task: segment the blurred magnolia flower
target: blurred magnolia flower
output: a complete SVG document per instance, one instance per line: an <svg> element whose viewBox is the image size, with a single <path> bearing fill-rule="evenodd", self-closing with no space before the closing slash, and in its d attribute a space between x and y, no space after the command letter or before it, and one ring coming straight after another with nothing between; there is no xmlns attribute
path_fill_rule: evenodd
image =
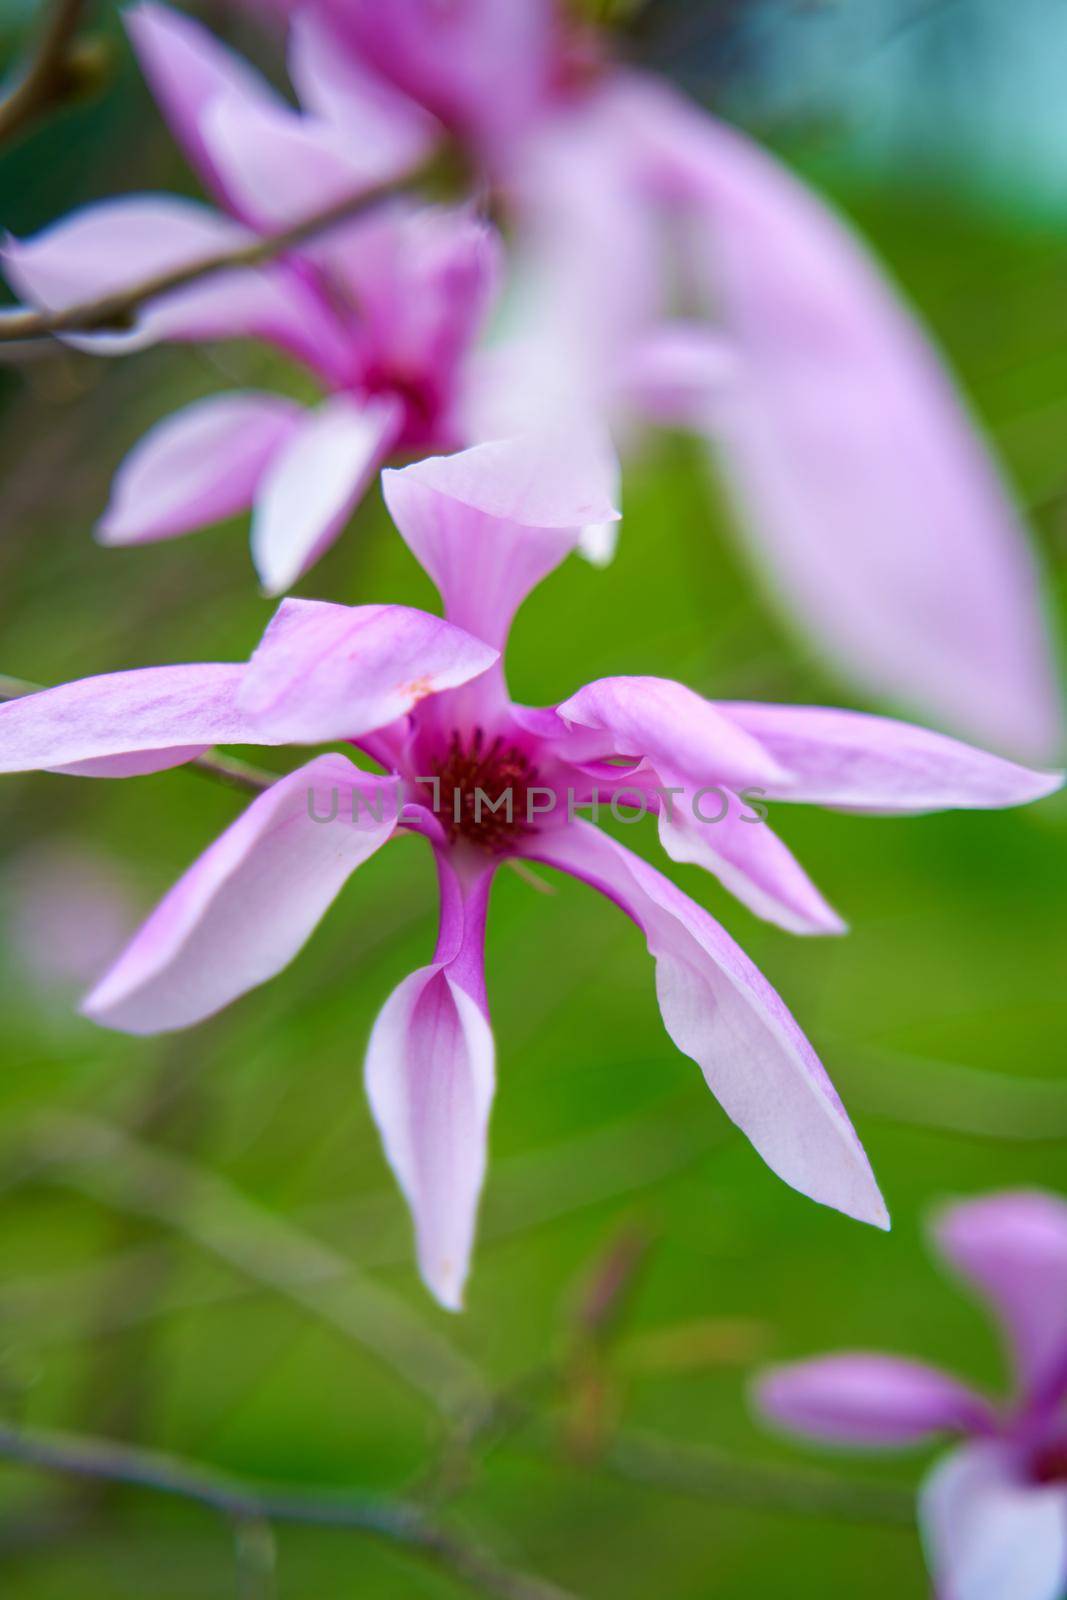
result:
<svg viewBox="0 0 1067 1600"><path fill-rule="evenodd" d="M667 1033L700 1067L712 1092L775 1172L805 1195L882 1227L888 1219L866 1157L822 1065L780 998L716 921L652 867L575 812L634 794L658 815L661 842L672 859L701 863L757 913L799 933L839 932L841 923L771 829L731 811L709 817L697 797L712 786L757 786L771 798L882 812L1013 805L1048 793L1061 782L923 730L872 716L808 707L710 703L676 682L642 677L596 680L556 708L527 709L510 701L500 659L513 615L528 592L576 546L583 527L615 517L603 460L591 451L554 449L526 438L432 459L384 476L386 500L402 535L441 593L446 620L403 607L284 601L248 664L157 667L87 679L0 706L0 770L48 769L115 778L179 765L212 744L311 745L346 740L386 770L375 777L339 754L321 755L271 784L176 885L84 1003L90 1017L127 1032L150 1033L192 1025L278 972L294 957L352 871L400 830L422 834L435 852L442 904L434 961L402 981L375 1023L366 1060L367 1089L389 1160L414 1213L420 1269L432 1292L449 1308L461 1304L484 1172L495 1063L484 980L484 938L489 888L502 861L539 862L585 881L615 903L643 932L656 965L657 994Z"/></svg>
<svg viewBox="0 0 1067 1600"><path fill-rule="evenodd" d="M122 864L74 842L52 842L25 847L6 866L0 886L7 950L18 971L39 990L80 989L100 976L136 927L139 911Z"/></svg>
<svg viewBox="0 0 1067 1600"><path fill-rule="evenodd" d="M945 1261L985 1298L1002 1327L1015 1371L1016 1391L1008 1402L999 1406L940 1369L892 1355L849 1353L768 1369L758 1382L755 1399L765 1417L792 1432L832 1444L874 1449L907 1447L948 1433L963 1440L928 1473L920 1494L920 1520L930 1566L940 1600L1059 1600L1067 1586L1067 1422L1062 1404L1067 1393L1067 1205L1060 1197L1037 1191L1004 1192L950 1206L934 1219L933 1242Z"/></svg>
<svg viewBox="0 0 1067 1600"><path fill-rule="evenodd" d="M870 691L925 710L941 723L1028 759L1047 760L1057 751L1063 730L1036 566L1025 530L986 446L918 325L848 227L769 153L650 77L612 67L598 38L547 0L314 0L296 24L305 38L329 30L361 70L434 117L504 192L517 223L517 279L508 340L484 367L468 430L470 438L499 436L569 410L610 417L622 447L649 423L683 428L710 442L753 550L778 595L824 657ZM611 556L610 530L592 529L586 551L598 560Z"/></svg>
<svg viewBox="0 0 1067 1600"><path fill-rule="evenodd" d="M108 545L169 539L253 507L252 552L259 577L269 594L286 590L331 544L381 465L395 452L452 449L463 443L457 414L466 356L494 299L498 269L497 235L467 208L427 207L396 198L362 218L336 227L265 267L221 274L153 301L129 334L90 335L76 341L88 349L115 354L160 339L191 341L251 336L270 341L309 368L327 397L312 409L271 392L247 391L211 396L175 413L149 431L121 466L97 534ZM425 117L373 85L364 93L357 73L318 48L318 40L295 35L290 70L307 111L302 116L204 28L162 6L144 3L127 14L127 27L147 78L189 160L228 217L189 200L160 195L132 196L85 207L28 241L9 240L2 257L7 277L23 297L54 309L121 288L281 228L413 168L426 152Z"/></svg>

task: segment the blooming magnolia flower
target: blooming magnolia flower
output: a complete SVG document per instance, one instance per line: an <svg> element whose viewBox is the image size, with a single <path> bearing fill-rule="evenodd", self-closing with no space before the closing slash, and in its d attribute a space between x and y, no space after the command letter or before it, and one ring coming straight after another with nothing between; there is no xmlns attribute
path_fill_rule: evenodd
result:
<svg viewBox="0 0 1067 1600"><path fill-rule="evenodd" d="M453 449L464 442L458 417L465 361L494 297L499 266L496 234L467 208L426 207L395 199L357 220L337 227L262 269L223 273L155 300L128 334L93 335L77 341L87 348L116 353L157 339L196 340L252 336L269 341L309 368L327 397L312 409L263 390L220 394L187 406L149 431L122 465L97 534L107 544L130 544L173 537L253 507L252 550L259 577L270 594L287 589L334 541L362 493L393 452ZM53 310L236 247L408 171L427 151L427 119L332 58L318 34L294 30L290 71L308 111L298 114L243 62L196 23L153 3L129 11L127 27L147 78L189 160L228 216L187 200L160 195L133 196L86 207L26 242L10 241L2 255L7 277L22 295Z"/></svg>
<svg viewBox="0 0 1067 1600"><path fill-rule="evenodd" d="M919 327L848 228L808 189L758 146L648 77L611 68L592 32L576 30L553 0L320 0L300 15L305 33L327 27L363 70L437 119L505 190L519 223L517 294L508 344L487 363L467 436L492 437L567 409L611 417L621 445L649 423L681 426L710 442L746 533L777 594L825 657L876 693L925 709L939 722L1029 759L1046 761L1059 746L1061 721L1033 554L993 461ZM612 540L591 529L587 552L606 559Z"/></svg>
<svg viewBox="0 0 1067 1600"><path fill-rule="evenodd" d="M759 1381L755 1400L766 1417L791 1431L821 1441L861 1448L899 1448L949 1434L963 1440L931 1469L920 1493L920 1518L929 1561L941 1600L1059 1600L1067 1587L1067 1283L1067 1206L1061 1198L1035 1190L996 1194L947 1207L934 1221L933 1240L942 1257L986 1300L1003 1327L1016 1375L1016 1393L1009 1402L997 1406L962 1382L927 1364L889 1355L850 1353L770 1369Z"/></svg>
<svg viewBox="0 0 1067 1600"><path fill-rule="evenodd" d="M583 527L615 516L596 458L539 454L528 441L493 443L384 474L385 497L402 536L441 592L445 621L402 607L284 601L248 664L160 667L83 680L0 707L0 767L125 776L187 762L214 742L306 746L345 739L386 769L372 776L340 754L321 755L269 786L176 885L84 1003L89 1016L126 1032L149 1033L191 1025L279 971L295 955L351 872L399 830L421 833L434 849L442 901L434 961L404 980L380 1013L367 1051L366 1084L387 1155L413 1211L421 1274L443 1305L460 1305L483 1178L495 1063L482 960L489 889L499 865L510 858L540 863L581 878L619 906L642 930L656 965L658 999L668 1034L700 1067L713 1093L778 1176L812 1198L882 1227L888 1217L863 1150L815 1053L778 996L716 921L658 872L576 812L632 794L657 811L661 842L673 859L700 862L758 913L800 933L837 932L841 924L781 841L740 801L723 808L699 797L757 787L769 797L885 812L1012 805L1046 794L1060 782L915 727L823 708L711 703L675 682L643 677L599 679L556 708L527 709L510 701L500 659L512 617L525 595L575 547Z"/></svg>

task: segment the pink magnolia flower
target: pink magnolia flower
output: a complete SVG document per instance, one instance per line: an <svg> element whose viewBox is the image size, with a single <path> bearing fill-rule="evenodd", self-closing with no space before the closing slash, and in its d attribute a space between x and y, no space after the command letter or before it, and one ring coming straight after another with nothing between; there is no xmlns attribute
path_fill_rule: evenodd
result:
<svg viewBox="0 0 1067 1600"><path fill-rule="evenodd" d="M465 361L495 296L499 264L496 234L467 207L441 208L397 199L326 233L262 269L219 274L152 302L129 334L93 335L76 342L101 352L120 352L159 339L194 341L249 336L269 341L311 370L326 398L314 408L263 390L215 395L182 409L150 430L120 468L97 535L108 545L139 543L180 535L252 507L252 553L260 579L270 594L288 589L331 544L383 463L396 452L454 449L464 441L459 420ZM320 35L294 28L289 68L307 111L297 113L243 62L192 20L148 2L129 11L126 23L146 76L186 155L226 214L166 195L130 196L86 207L27 241L9 241L2 258L8 278L25 298L54 309L137 283L146 277L238 246L258 233L270 233L411 169L427 152L428 120L325 50Z"/></svg>
<svg viewBox="0 0 1067 1600"><path fill-rule="evenodd" d="M375 777L339 754L323 754L270 785L177 884L84 1003L90 1017L128 1032L149 1033L191 1025L273 975L292 959L352 871L399 830L423 834L435 853L441 892L441 925L433 961L403 981L378 1016L366 1059L367 1088L389 1160L414 1214L420 1271L443 1305L460 1305L483 1178L495 1065L482 962L489 890L499 865L515 857L582 878L621 908L643 932L656 965L657 992L666 1030L773 1171L803 1193L867 1222L887 1226L886 1211L860 1144L817 1056L778 996L717 922L650 865L576 813L631 795L657 814L661 841L672 859L700 862L759 914L801 933L838 932L841 924L784 845L738 795L756 789L772 798L886 812L1013 805L1048 793L1061 782L937 735L883 719L821 708L711 703L676 682L640 677L598 679L555 708L528 709L510 701L500 659L512 617L526 594L576 546L583 527L615 516L596 458L542 451L527 441L490 443L384 474L385 497L400 532L441 593L445 621L405 608L284 601L248 664L154 667L79 681L0 707L0 770L44 769L122 777L185 762L213 743L311 745L346 740L386 769Z"/></svg>
<svg viewBox="0 0 1067 1600"><path fill-rule="evenodd" d="M436 118L504 189L518 223L518 290L509 345L492 356L468 436L493 437L567 408L611 417L621 445L650 423L686 428L707 441L722 470L748 541L772 588L824 657L870 691L925 710L945 725L1028 759L1047 760L1059 747L1062 723L1034 555L1001 476L936 354L908 310L849 228L783 166L740 133L646 76L613 68L592 32L576 30L553 0L319 0L301 26L330 28L362 69ZM589 554L610 555L605 529L592 531Z"/></svg>
<svg viewBox="0 0 1067 1600"><path fill-rule="evenodd" d="M1019 1190L954 1204L935 1217L933 1240L944 1260L986 1300L1003 1329L1017 1379L1015 1397L999 1406L936 1367L890 1355L855 1353L828 1356L768 1370L757 1383L756 1402L766 1418L792 1432L838 1446L893 1449L923 1443L946 1433L962 1440L927 1475L920 1494L920 1518L928 1559L941 1600L1060 1600L1067 1583L1067 1205L1059 1196Z"/></svg>

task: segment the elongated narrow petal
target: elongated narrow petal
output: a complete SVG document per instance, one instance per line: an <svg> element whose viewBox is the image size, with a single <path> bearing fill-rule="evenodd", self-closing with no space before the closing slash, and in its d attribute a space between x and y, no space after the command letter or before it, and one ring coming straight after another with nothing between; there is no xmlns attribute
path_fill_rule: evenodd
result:
<svg viewBox="0 0 1067 1600"><path fill-rule="evenodd" d="M1058 1378L1061 1387L1067 1390L1067 1203L1057 1195L1041 1191L1018 1190L992 1194L946 1206L934 1218L932 1233L939 1251L961 1275L981 1293L1002 1324L1016 1362L1022 1387L1032 1396Z"/></svg>
<svg viewBox="0 0 1067 1600"><path fill-rule="evenodd" d="M492 875L491 867L462 887L447 860L439 860L443 894L441 931L435 963L410 975L393 992L374 1025L365 1065L367 1093L388 1159L413 1214L420 1271L432 1294L449 1310L460 1310L473 1244L478 1204L485 1173L488 1123L495 1083L494 1047L484 996L483 955L486 900Z"/></svg>
<svg viewBox="0 0 1067 1600"><path fill-rule="evenodd" d="M845 933L846 927L784 843L744 798L719 787L704 795L680 783L673 785L682 791L659 810L659 839L672 860L696 864L713 873L727 890L757 915L793 933L821 935Z"/></svg>
<svg viewBox="0 0 1067 1600"><path fill-rule="evenodd" d="M425 612L402 606L349 607L324 602L290 599L280 605L248 667L240 693L240 711L260 731L264 742L314 743L359 736L397 720L428 695L457 686L486 671L497 659L498 652L455 626Z"/></svg>
<svg viewBox="0 0 1067 1600"><path fill-rule="evenodd" d="M209 397L165 418L143 437L121 465L113 483L110 503L97 528L98 537L106 544L129 544L169 538L226 518L250 506L257 486L271 460L289 439L303 414L300 407L276 395L248 392Z"/></svg>
<svg viewBox="0 0 1067 1600"><path fill-rule="evenodd" d="M990 1406L981 1396L937 1368L898 1356L851 1351L771 1368L759 1375L754 1392L755 1404L767 1419L788 1431L819 1440L862 1447L898 1448L920 1443L939 1433L968 1431L991 1422Z"/></svg>
<svg viewBox="0 0 1067 1600"><path fill-rule="evenodd" d="M270 86L244 59L229 49L191 17L149 0L126 11L123 18L140 66L180 146L213 197L242 216L242 210L215 159L209 139L205 135L205 120L208 107L219 96L235 97L250 107L270 107L284 104Z"/></svg>
<svg viewBox="0 0 1067 1600"><path fill-rule="evenodd" d="M1060 1600L1067 1577L1067 1488L1060 1484L1036 1485L1025 1482L1007 1450L992 1443L961 1446L940 1461L926 1478L920 1497L920 1527L938 1595L945 1600Z"/></svg>
<svg viewBox="0 0 1067 1600"><path fill-rule="evenodd" d="M646 863L584 821L531 837L524 853L590 883L620 906L641 927L656 963L656 987L665 1027L678 1048L698 1063L713 1094L778 1176L811 1198L878 1227L888 1227L888 1216L865 1154L826 1072L779 996L714 919Z"/></svg>
<svg viewBox="0 0 1067 1600"><path fill-rule="evenodd" d="M165 195L127 196L80 209L28 240L8 239L0 256L5 275L16 292L33 305L55 312L104 295L122 292L156 276L226 254L251 242L254 236L238 224L193 201ZM299 349L309 342L301 323L308 313L300 298L288 290L277 272L237 270L213 274L187 287L162 295L140 310L130 331L71 335L68 342L100 354L117 354L162 340L196 341L257 335Z"/></svg>
<svg viewBox="0 0 1067 1600"><path fill-rule="evenodd" d="M359 405L341 394L325 401L290 432L268 466L256 491L251 552L265 592L275 595L290 587L333 543L391 447L399 427L399 408L389 399Z"/></svg>
<svg viewBox="0 0 1067 1600"><path fill-rule="evenodd" d="M287 60L290 79L304 108L347 132L354 142L360 142L369 129L372 144L376 146L387 132L397 149L406 147L413 162L424 158L443 131L433 118L412 100L394 89L384 78L365 67L319 12L305 7L290 22Z"/></svg>
<svg viewBox="0 0 1067 1600"><path fill-rule="evenodd" d="M394 143L388 126L367 125L360 140L346 130L315 116L302 115L284 104L255 103L233 94L216 99L204 115L204 127L216 165L239 213L265 232L278 230L360 195L368 188L403 177L419 155L406 143Z"/></svg>
<svg viewBox="0 0 1067 1600"><path fill-rule="evenodd" d="M363 773L344 757L330 753L281 778L253 802L172 889L83 1004L84 1013L104 1025L137 1035L184 1028L215 1012L284 968L303 946L353 870L385 843L396 827L399 804L398 782Z"/></svg>
<svg viewBox="0 0 1067 1600"><path fill-rule="evenodd" d="M589 745L588 756L616 755L649 760L653 766L684 775L693 788L716 784L757 785L788 781L782 765L757 737L710 702L677 682L656 677L611 677L589 683L557 708L559 716L569 725L604 735Z"/></svg>
<svg viewBox="0 0 1067 1600"><path fill-rule="evenodd" d="M1000 808L1032 802L1062 787L1062 773L1034 771L925 728L883 717L829 708L733 702L722 702L719 709L765 747L789 774L785 782L768 784L768 792L778 798L870 811L914 813L957 808L971 809Z"/></svg>
<svg viewBox="0 0 1067 1600"><path fill-rule="evenodd" d="M91 677L42 691L0 706L0 771L76 770L92 762L101 776L151 771L182 763L216 743L278 743L270 734L264 736L238 705L238 689L246 667L236 664L200 664L149 668Z"/></svg>
<svg viewBox="0 0 1067 1600"><path fill-rule="evenodd" d="M502 645L514 613L529 591L577 545L583 526L617 519L609 497L612 475L611 459L599 439L573 440L569 449L561 440L529 435L520 439L487 443L450 456L429 458L402 470L383 473L383 490L390 511L403 537L438 587L449 619L496 646Z"/></svg>
<svg viewBox="0 0 1067 1600"><path fill-rule="evenodd" d="M713 435L747 530L789 606L833 660L875 691L922 708L957 730L1033 761L1051 759L1063 734L1035 563L1029 541L992 460L935 352L858 240L811 191L740 133L648 85L630 88L632 119L660 164L660 180L692 222L687 264L703 275L707 304L737 352L738 374L729 414L720 416Z"/></svg>

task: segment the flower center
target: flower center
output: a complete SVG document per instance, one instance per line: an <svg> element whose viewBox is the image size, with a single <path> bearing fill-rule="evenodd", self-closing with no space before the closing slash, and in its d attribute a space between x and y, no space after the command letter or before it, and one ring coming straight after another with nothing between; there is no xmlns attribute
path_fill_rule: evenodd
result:
<svg viewBox="0 0 1067 1600"><path fill-rule="evenodd" d="M1067 1480L1067 1438L1059 1437L1048 1441L1035 1451L1029 1463L1031 1481L1036 1484L1062 1483Z"/></svg>
<svg viewBox="0 0 1067 1600"><path fill-rule="evenodd" d="M438 790L434 798L438 818L451 840L461 837L491 853L505 852L517 837L532 831L530 790L537 784L538 773L523 750L500 735L487 743L482 728L476 728L467 742L454 730L445 759L438 765Z"/></svg>

